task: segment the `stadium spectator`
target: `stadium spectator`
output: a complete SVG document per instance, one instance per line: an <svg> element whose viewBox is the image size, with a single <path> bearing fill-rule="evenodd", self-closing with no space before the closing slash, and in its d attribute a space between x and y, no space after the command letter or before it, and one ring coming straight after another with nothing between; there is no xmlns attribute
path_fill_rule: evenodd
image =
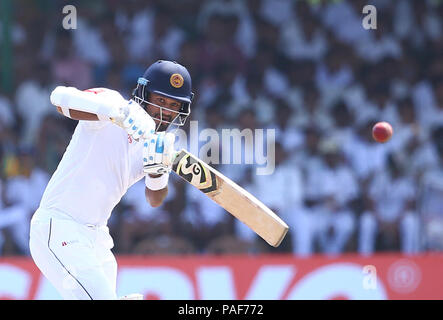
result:
<svg viewBox="0 0 443 320"><path fill-rule="evenodd" d="M294 210L294 224L296 238L294 242L296 250L293 252L303 255L310 255L317 251L332 254L338 254L344 252L355 228L355 216L349 205L358 195L358 185L356 177L344 161L343 154L336 141L330 138L323 138L318 145L318 158L305 164L305 190L308 192L303 208L299 213Z"/></svg>
<svg viewBox="0 0 443 320"><path fill-rule="evenodd" d="M53 84L48 70L49 66L46 62L40 61L34 67L28 79L19 85L16 91L15 100L15 104L18 115L23 121L21 144L29 147L35 143L35 140L43 119L47 114L53 111L53 108L49 100L49 96L52 90Z"/></svg>
<svg viewBox="0 0 443 320"><path fill-rule="evenodd" d="M416 203L414 196L417 192L413 177L409 176L404 169L404 165L399 155L391 153L388 157L388 162L387 171L381 171L376 174L369 185L368 194L368 199L371 204L367 211L362 214L360 221L359 252L363 254L372 254L375 248L377 239L379 239L379 250L400 250L404 253L412 254L419 252L419 220L416 209Z"/></svg>
<svg viewBox="0 0 443 320"><path fill-rule="evenodd" d="M77 54L75 49L72 34L66 30L62 30L57 33L55 41L54 56L51 60L51 64L52 78L54 82L60 85L64 85L73 86L84 90L91 87L93 78L92 77L92 72L91 65Z"/></svg>
<svg viewBox="0 0 443 320"><path fill-rule="evenodd" d="M287 222L291 229L291 233L290 237L293 238L292 232L297 232L298 227L294 222L294 216L301 206L303 197L303 187L301 170L293 165L291 159L291 154L284 149L281 143L275 142L275 169L272 175L272 180L270 180L268 175L255 175L253 179L255 187L256 196L266 205L280 216L283 220ZM287 241L281 245L287 245L286 250L292 250L292 244Z"/></svg>
<svg viewBox="0 0 443 320"><path fill-rule="evenodd" d="M2 185L2 200L0 206L0 229L7 229L11 238L15 245L18 254L29 254L28 242L29 240L29 223L31 215L38 207L45 188L49 180L49 176L47 172L35 166L34 154L32 150L25 148L20 148L18 152L18 167L17 174L9 177Z"/></svg>

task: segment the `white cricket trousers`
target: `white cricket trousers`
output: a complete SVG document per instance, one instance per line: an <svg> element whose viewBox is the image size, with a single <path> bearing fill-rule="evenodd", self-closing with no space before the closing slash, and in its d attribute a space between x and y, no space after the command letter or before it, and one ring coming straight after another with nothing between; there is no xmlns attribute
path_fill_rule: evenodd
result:
<svg viewBox="0 0 443 320"><path fill-rule="evenodd" d="M29 242L31 255L35 263L42 273L53 285L65 300L106 300L117 299L116 292L117 264L114 256L110 249L113 247L113 241L106 226L85 225L77 222L68 216L51 210L44 210L39 208L31 220Z"/></svg>

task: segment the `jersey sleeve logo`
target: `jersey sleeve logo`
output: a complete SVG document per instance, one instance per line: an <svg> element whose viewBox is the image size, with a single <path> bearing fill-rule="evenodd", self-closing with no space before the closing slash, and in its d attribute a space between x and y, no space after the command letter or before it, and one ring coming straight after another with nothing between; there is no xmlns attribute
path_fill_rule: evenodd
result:
<svg viewBox="0 0 443 320"><path fill-rule="evenodd" d="M90 88L92 89L87 89L83 91L86 92L91 92L95 94L102 93L100 92L105 92L105 89L103 88Z"/></svg>
<svg viewBox="0 0 443 320"><path fill-rule="evenodd" d="M179 88L183 86L184 81L183 77L179 74L177 73L175 73L171 75L170 80L170 84L175 88Z"/></svg>

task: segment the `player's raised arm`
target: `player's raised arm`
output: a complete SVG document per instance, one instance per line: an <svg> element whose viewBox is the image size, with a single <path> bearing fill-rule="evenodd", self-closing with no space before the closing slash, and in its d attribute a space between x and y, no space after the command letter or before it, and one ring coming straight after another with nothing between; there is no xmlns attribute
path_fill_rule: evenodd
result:
<svg viewBox="0 0 443 320"><path fill-rule="evenodd" d="M110 96L98 94L92 90L82 91L74 87L57 86L52 92L50 98L51 103L64 115L75 120L91 120L112 121L117 125L125 129L132 138L137 140L146 134L149 134L155 130L155 122L138 103L132 100L128 101L119 95Z"/></svg>
<svg viewBox="0 0 443 320"><path fill-rule="evenodd" d="M78 120L111 120L111 118L119 116L121 111L122 106L126 105L128 102L121 97L120 99L111 99L103 94L99 94L105 89L97 90L88 90L82 91L74 87L58 86L51 92L50 100L53 105L56 106L58 111L67 117Z"/></svg>

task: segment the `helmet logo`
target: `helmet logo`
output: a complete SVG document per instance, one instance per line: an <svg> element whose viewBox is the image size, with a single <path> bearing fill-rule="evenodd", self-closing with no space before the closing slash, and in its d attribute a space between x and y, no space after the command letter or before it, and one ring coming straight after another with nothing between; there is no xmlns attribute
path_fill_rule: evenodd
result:
<svg viewBox="0 0 443 320"><path fill-rule="evenodd" d="M170 80L170 84L175 88L179 88L183 86L184 81L183 77L179 74L177 73L175 73L171 75Z"/></svg>

